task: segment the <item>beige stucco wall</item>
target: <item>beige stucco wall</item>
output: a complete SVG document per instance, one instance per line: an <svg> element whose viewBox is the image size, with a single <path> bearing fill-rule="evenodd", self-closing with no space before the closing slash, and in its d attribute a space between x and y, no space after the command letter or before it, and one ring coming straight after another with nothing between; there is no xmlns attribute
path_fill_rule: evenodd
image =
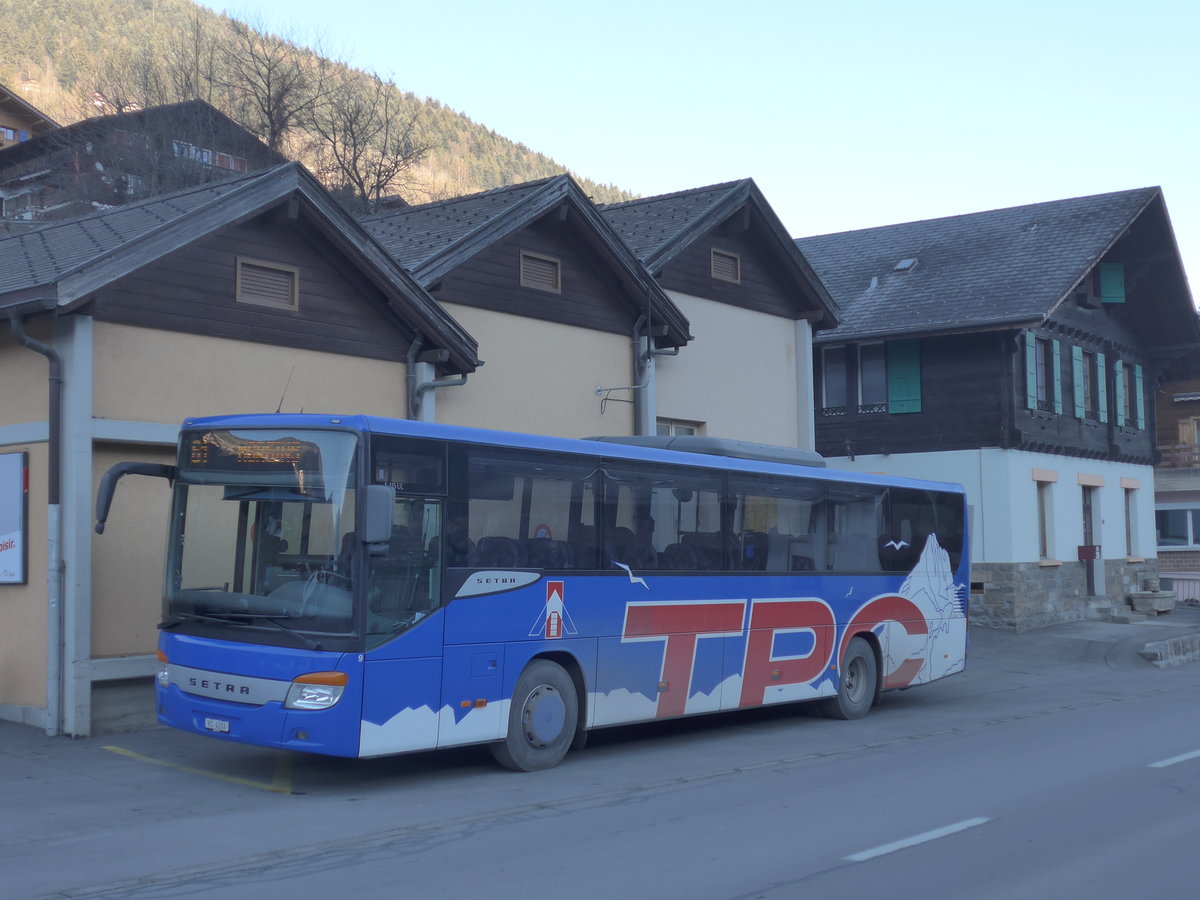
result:
<svg viewBox="0 0 1200 900"><path fill-rule="evenodd" d="M47 420L46 408L48 392L48 362L45 357L18 344L7 320L0 320L0 426ZM50 343L50 327L42 321L26 324L26 334L44 343Z"/></svg>
<svg viewBox="0 0 1200 900"><path fill-rule="evenodd" d="M92 535L92 654L95 658L151 653L155 650L161 605L163 564L169 515L170 490L166 479L135 476L122 478L116 492L104 535ZM165 463L174 463L174 450L106 444L95 447L93 458L93 497L101 475L115 462L131 460Z"/></svg>
<svg viewBox="0 0 1200 900"><path fill-rule="evenodd" d="M283 399L283 412L361 413L399 417L406 415L406 368L402 363L96 322L93 337L94 381L94 416L108 419L176 423L189 416L273 412Z"/></svg>
<svg viewBox="0 0 1200 900"><path fill-rule="evenodd" d="M704 422L706 435L796 447L801 437L797 416L796 326L793 320L743 309L672 291L670 296L689 319L694 340L675 357L659 357L657 365L657 417Z"/></svg>
<svg viewBox="0 0 1200 900"><path fill-rule="evenodd" d="M26 537L28 544L27 569L28 583L24 585L0 585L0 704L45 707L47 624L46 594L47 476L47 456L45 443L0 447L4 453L25 451L29 452L29 489Z"/></svg>
<svg viewBox="0 0 1200 900"><path fill-rule="evenodd" d="M479 340L479 354L486 364L461 387L439 389L436 393L437 422L570 437L633 433L633 405L631 391L614 391L606 404L595 392L596 387L630 386L632 380L631 337L451 304L445 304L446 311Z"/></svg>

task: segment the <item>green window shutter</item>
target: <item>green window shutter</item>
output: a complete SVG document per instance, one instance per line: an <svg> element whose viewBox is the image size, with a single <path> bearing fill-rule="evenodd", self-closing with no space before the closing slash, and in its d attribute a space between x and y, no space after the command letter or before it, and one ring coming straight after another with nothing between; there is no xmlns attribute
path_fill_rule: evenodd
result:
<svg viewBox="0 0 1200 900"><path fill-rule="evenodd" d="M1124 303L1126 299L1125 292L1124 268L1122 263L1102 263L1098 266L1100 286L1100 301L1106 303Z"/></svg>
<svg viewBox="0 0 1200 900"><path fill-rule="evenodd" d="M918 340L887 341L886 351L888 390L888 413L913 413L921 411L921 391L920 346Z"/></svg>
<svg viewBox="0 0 1200 900"><path fill-rule="evenodd" d="M1085 418L1084 395L1084 379L1083 352L1081 347L1072 346L1072 368L1074 411L1074 416L1081 419Z"/></svg>
<svg viewBox="0 0 1200 900"><path fill-rule="evenodd" d="M1136 426L1139 429L1145 429L1145 411L1143 385L1143 369L1141 365L1134 366L1135 384L1135 404Z"/></svg>
<svg viewBox="0 0 1200 900"><path fill-rule="evenodd" d="M1036 367L1036 339L1032 332L1026 332L1025 334L1026 402L1027 409L1037 410Z"/></svg>
<svg viewBox="0 0 1200 900"><path fill-rule="evenodd" d="M1060 341L1052 340L1053 390L1053 400L1054 410L1056 414L1061 414L1063 410L1062 395L1061 362L1061 348Z"/></svg>
<svg viewBox="0 0 1200 900"><path fill-rule="evenodd" d="M1124 426L1129 424L1124 417L1125 403L1125 384L1124 371L1126 364L1118 360L1113 365L1114 399L1113 422L1118 426Z"/></svg>
<svg viewBox="0 0 1200 900"><path fill-rule="evenodd" d="M1106 359L1105 355L1097 352L1096 356L1097 372L1097 398L1099 422L1108 423L1108 417Z"/></svg>

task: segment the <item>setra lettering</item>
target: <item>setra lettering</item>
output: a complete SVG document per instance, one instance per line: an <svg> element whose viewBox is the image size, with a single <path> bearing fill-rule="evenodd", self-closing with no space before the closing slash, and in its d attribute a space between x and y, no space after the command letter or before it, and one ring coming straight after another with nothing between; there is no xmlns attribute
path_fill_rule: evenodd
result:
<svg viewBox="0 0 1200 900"><path fill-rule="evenodd" d="M220 692L245 696L250 695L250 687L234 683L189 676L188 681L189 686L203 691Z"/></svg>

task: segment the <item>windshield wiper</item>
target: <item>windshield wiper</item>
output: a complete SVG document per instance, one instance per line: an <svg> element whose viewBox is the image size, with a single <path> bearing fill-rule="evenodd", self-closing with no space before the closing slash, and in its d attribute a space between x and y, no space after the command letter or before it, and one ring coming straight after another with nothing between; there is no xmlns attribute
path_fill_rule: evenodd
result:
<svg viewBox="0 0 1200 900"><path fill-rule="evenodd" d="M308 649L321 650L323 645L320 642L310 638L298 631L293 629L278 620L282 617L262 614L250 614L245 617L265 621L301 641Z"/></svg>
<svg viewBox="0 0 1200 900"><path fill-rule="evenodd" d="M159 630L168 630L186 621L198 621L225 624L240 624L232 619L209 615L205 615L193 613L177 612L172 614L171 618L158 624Z"/></svg>
<svg viewBox="0 0 1200 900"><path fill-rule="evenodd" d="M251 621L265 621L279 629L294 637L310 649L321 650L323 645L277 620L282 617L264 614L233 612L220 615L175 612L171 619L159 624L159 629L166 630L172 628L186 621L197 621L247 627L251 626Z"/></svg>

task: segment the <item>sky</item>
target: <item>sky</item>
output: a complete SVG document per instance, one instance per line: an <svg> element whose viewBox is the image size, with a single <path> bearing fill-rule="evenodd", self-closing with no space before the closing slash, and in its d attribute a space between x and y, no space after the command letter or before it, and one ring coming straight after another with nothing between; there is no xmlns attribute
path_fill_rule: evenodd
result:
<svg viewBox="0 0 1200 900"><path fill-rule="evenodd" d="M509 138L549 156L575 174L648 196L751 176L794 238L1155 185L1162 187L1185 266L1191 276L1200 277L1200 8L1196 0L1008 0L1004 2L905 0L608 0L597 2L470 0L413 3L406 0L259 0L238 5L202 4L321 46L325 54L377 73L422 98L432 98Z"/></svg>

